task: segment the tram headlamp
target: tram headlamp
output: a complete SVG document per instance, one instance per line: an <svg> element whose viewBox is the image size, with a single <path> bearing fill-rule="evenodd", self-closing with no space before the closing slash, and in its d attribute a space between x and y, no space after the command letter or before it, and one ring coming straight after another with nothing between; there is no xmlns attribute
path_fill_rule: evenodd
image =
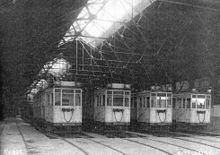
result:
<svg viewBox="0 0 220 155"><path fill-rule="evenodd" d="M172 87L168 87L168 91L172 91Z"/></svg>
<svg viewBox="0 0 220 155"><path fill-rule="evenodd" d="M125 89L131 89L131 85L130 84L126 84L124 85Z"/></svg>
<svg viewBox="0 0 220 155"><path fill-rule="evenodd" d="M194 88L193 87L192 92L197 92L196 88Z"/></svg>
<svg viewBox="0 0 220 155"><path fill-rule="evenodd" d="M156 87L155 86L151 86L151 90L156 90Z"/></svg>

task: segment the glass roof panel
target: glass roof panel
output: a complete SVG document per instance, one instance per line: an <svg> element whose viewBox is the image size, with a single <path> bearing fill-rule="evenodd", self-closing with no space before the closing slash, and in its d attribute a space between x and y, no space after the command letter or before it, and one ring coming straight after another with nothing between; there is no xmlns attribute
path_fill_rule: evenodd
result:
<svg viewBox="0 0 220 155"><path fill-rule="evenodd" d="M60 46L64 44L77 38L90 45L94 47L101 43L104 39L106 39L116 31L127 22L128 22L134 17L139 14L147 7L152 4L155 0L88 0L88 1L87 5L83 8L81 12L70 28L66 33L64 37L61 41L59 45Z"/></svg>

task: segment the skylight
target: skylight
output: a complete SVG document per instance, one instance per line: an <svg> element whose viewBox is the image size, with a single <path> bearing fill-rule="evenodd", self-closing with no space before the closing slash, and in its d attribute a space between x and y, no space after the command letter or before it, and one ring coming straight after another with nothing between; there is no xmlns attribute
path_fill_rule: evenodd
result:
<svg viewBox="0 0 220 155"><path fill-rule="evenodd" d="M134 17L139 14L147 7L152 4L153 0L88 0L87 4L82 10L78 16L76 20L71 26L69 30L66 33L64 37L61 41L59 45L60 46L66 43L67 42L72 41L77 38L78 39L94 47L101 43L101 42L109 37L122 26L126 24L125 23L129 21Z"/></svg>
<svg viewBox="0 0 220 155"><path fill-rule="evenodd" d="M70 66L69 62L62 58L58 59L54 59L54 61L51 61L49 62L45 65L44 66L40 73L41 74L45 73L46 72L47 72L51 74L56 77L59 77L66 73L71 66Z"/></svg>

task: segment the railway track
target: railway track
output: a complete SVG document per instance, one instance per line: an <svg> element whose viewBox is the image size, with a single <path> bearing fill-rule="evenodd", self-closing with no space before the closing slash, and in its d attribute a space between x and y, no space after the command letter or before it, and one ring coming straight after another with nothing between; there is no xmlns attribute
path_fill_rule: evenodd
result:
<svg viewBox="0 0 220 155"><path fill-rule="evenodd" d="M161 143L166 144L180 148L194 152L200 153L200 152L194 149L188 148L180 145L167 142L162 141L160 140L156 140L148 137L147 136L147 140L148 140ZM140 137L140 138L145 139L146 139L146 138L144 138Z"/></svg>
<svg viewBox="0 0 220 155"><path fill-rule="evenodd" d="M177 145L178 144L173 144L171 143L158 140L155 140L149 137L153 135L148 135L141 133L137 133L135 132L125 131L128 132L140 135L144 136L143 135L148 136L148 137L147 139L163 143L168 144L182 148L184 148L188 150L196 152L200 154L204 154L206 153L202 153L201 151L198 151L194 149L181 146ZM193 140L186 139L172 136L165 136L168 137L179 140L187 142L189 142L202 145L207 146L212 148L217 149L219 150L220 148L216 146L211 145L201 142ZM143 138L142 136L141 138Z"/></svg>
<svg viewBox="0 0 220 155"><path fill-rule="evenodd" d="M201 154L201 151L196 150L191 148L186 147L176 144L171 143L166 141L167 142L163 141L154 139L149 137L150 136L152 135L147 136L149 135L147 135L142 133L138 133L129 131L124 131L128 133L140 135L141 137L138 138L144 139L147 140L145 139L152 141L164 144L166 144L177 147L178 148L180 148L190 151ZM148 138L143 138L146 137Z"/></svg>
<svg viewBox="0 0 220 155"><path fill-rule="evenodd" d="M220 134L216 133L206 132L194 132L190 131L192 132L188 132L186 133L192 134L204 136L210 136L219 137L220 139Z"/></svg>
<svg viewBox="0 0 220 155"><path fill-rule="evenodd" d="M154 139L152 134L142 133L130 131L123 131L119 132L115 132L117 133L112 132L104 133L100 134L106 137L115 138L113 137L121 138L121 140L126 141L151 148L152 149L168 155L176 155L170 150L169 152L168 150L164 148L167 144L175 148L175 150L178 149L189 151L196 154L206 154L193 148L188 148L191 146L181 146L181 145L177 143L173 143L168 141L164 141L159 139ZM79 150L82 154L88 155L92 154L88 149L74 141L68 138L81 138L87 142L88 141L95 143L100 146L105 147L105 149L109 149L114 152L118 154L126 155L127 153L122 149L118 149L117 147L113 146L110 144L103 143L98 140L94 139L101 133L96 133L92 135L85 132L79 133L81 134L60 135L49 133L45 133L45 131L42 132L47 136L46 137L59 139ZM214 143L220 143L220 141L214 141L210 140L200 137L192 137L196 135L193 134L185 133L168 132L167 135L163 134L159 135L157 132L158 136L163 136L183 141L198 144L220 150L220 148L217 144L215 147ZM28 154L29 152L30 154L30 150L23 134L16 120L16 126L21 136ZM157 143L149 143L143 140L148 140ZM166 144L161 147L160 148L160 144ZM195 138L193 139L186 139L188 138ZM211 142L207 144L206 142ZM102 136L98 137L99 138ZM134 138L139 138L137 139Z"/></svg>
<svg viewBox="0 0 220 155"><path fill-rule="evenodd" d="M192 132L188 133L176 132L172 132L168 131L170 132L160 133L162 132L151 133L152 135L162 137L170 137L174 139L178 139L184 141L195 143L202 144L200 145L205 145L216 149L220 149L220 147L213 145L202 142L198 141L196 141L196 139L198 140L208 141L206 142L210 143L208 142L213 143L219 143L219 141L208 140L200 137L191 137L196 135L205 136L211 136L209 135L215 136L215 138L216 138L220 139L217 137L216 136L216 134L212 134L200 133L193 132L193 135ZM195 140L186 139L178 137L176 136L181 136L186 137L188 136L190 138L189 136L192 136L190 137L195 139ZM143 131L139 131L142 132L143 134Z"/></svg>
<svg viewBox="0 0 220 155"><path fill-rule="evenodd" d="M127 154L115 148L110 146L111 145L107 145L92 139L88 139L88 140L99 144L111 149L123 155L125 155Z"/></svg>
<svg viewBox="0 0 220 155"><path fill-rule="evenodd" d="M74 144L68 140L67 140L61 136L56 135L51 133L45 133L44 131L44 133L48 138L53 139L59 139L67 143L75 148L76 148L81 152L86 155L89 155L89 152L85 151L82 147L79 146Z"/></svg>
<svg viewBox="0 0 220 155"><path fill-rule="evenodd" d="M151 148L155 149L168 155L176 155L174 154L173 154L163 149L161 149L152 145L151 145L144 143L133 140L129 139L122 139L124 140L135 143L142 145L147 146Z"/></svg>
<svg viewBox="0 0 220 155"><path fill-rule="evenodd" d="M167 133L159 134L161 133L154 134L157 136L161 136L159 137L164 136L169 137L174 139L178 139L179 140L193 143L202 145L214 148L220 150L220 147L213 145L202 142L201 141L188 139L175 136L174 133L168 132ZM203 135L205 135L204 133ZM180 134L179 136L181 136Z"/></svg>
<svg viewBox="0 0 220 155"><path fill-rule="evenodd" d="M30 151L30 150L27 143L21 130L18 124L17 120L15 121L16 125L17 129L18 129L19 133L21 136L25 146L25 148L27 152L28 155ZM7 122L7 121L6 120L6 122Z"/></svg>
<svg viewBox="0 0 220 155"><path fill-rule="evenodd" d="M171 133L178 136L185 136L190 137L194 139L203 140L209 142L216 143L220 143L220 140L215 137L213 137L217 140L214 140L211 136L211 139L209 139L206 137L205 138L201 137L197 137L195 136L200 136L202 135L196 135L187 133L177 132L169 132ZM204 135L202 136L207 136L208 135Z"/></svg>
<svg viewBox="0 0 220 155"><path fill-rule="evenodd" d="M104 144L98 141L97 141L90 138L95 138L87 134L84 133L86 132L82 132L82 135L84 135L88 136L88 138L82 137L82 138L87 140L90 141L91 141L99 145L101 145L118 153L118 154L125 155L126 155L126 153L111 146L106 144ZM47 134L48 137L51 137L56 138L62 140L71 145L75 147L79 150L86 155L92 154L90 153L84 149L84 148L77 145L68 140L67 139L57 135L51 134Z"/></svg>
<svg viewBox="0 0 220 155"><path fill-rule="evenodd" d="M149 147L155 150L157 150L164 153L164 154L171 155L176 155L169 152L164 149L162 149L152 145L140 142L137 141L132 139L126 139L129 137L125 137L127 136L123 133L118 133L120 132L114 133L112 134L114 135L110 135L112 132L109 133L105 136L108 137L110 136L111 138L115 137L122 138L122 140L132 142L130 143L135 143L141 145ZM128 133L127 135L130 137L130 136L132 137L133 137L135 136L131 136L131 134ZM143 138L139 136L138 136L138 138ZM96 138L95 135L94 138Z"/></svg>
<svg viewBox="0 0 220 155"><path fill-rule="evenodd" d="M190 142L203 145L206 146L213 147L211 148L219 149L220 151L220 147L219 147L205 143L199 141L187 139L178 137L173 137L171 138L177 139L188 142Z"/></svg>

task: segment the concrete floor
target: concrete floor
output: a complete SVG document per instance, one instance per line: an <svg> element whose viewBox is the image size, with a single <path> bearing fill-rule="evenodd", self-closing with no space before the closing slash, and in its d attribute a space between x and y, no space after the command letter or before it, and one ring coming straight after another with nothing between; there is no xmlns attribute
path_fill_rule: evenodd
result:
<svg viewBox="0 0 220 155"><path fill-rule="evenodd" d="M94 155L113 155L122 154L135 155L133 154L142 155L162 155L166 154L171 155L220 155L220 136L207 136L188 134L184 133L178 134L180 133L161 135L154 135L143 133L132 132L128 131L120 135L116 135L112 136L93 133L85 132L81 135L66 136L62 137L58 136L47 136L43 134L34 128L29 124L25 123L20 119L6 119L5 121L0 123L0 131L1 135L0 144L1 148L0 155L24 155L28 154L45 155L85 155L89 154Z"/></svg>

